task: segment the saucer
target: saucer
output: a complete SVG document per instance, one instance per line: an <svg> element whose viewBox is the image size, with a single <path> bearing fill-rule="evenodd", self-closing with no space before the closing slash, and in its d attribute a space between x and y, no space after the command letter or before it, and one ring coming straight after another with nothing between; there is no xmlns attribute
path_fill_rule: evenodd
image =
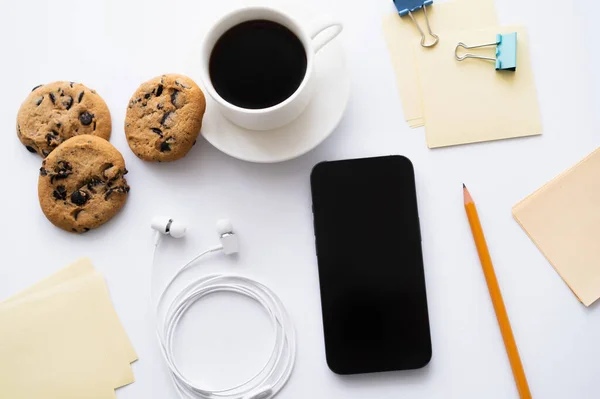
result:
<svg viewBox="0 0 600 399"><path fill-rule="evenodd" d="M201 133L208 142L221 151L231 156L248 162L265 163L283 162L301 156L315 148L327 138L337 127L345 111L350 93L350 75L347 67L342 43L336 38L315 55L315 89L312 99L302 114L287 125L276 129L264 131L255 131L236 126L219 113L216 102L206 94L207 106Z"/></svg>

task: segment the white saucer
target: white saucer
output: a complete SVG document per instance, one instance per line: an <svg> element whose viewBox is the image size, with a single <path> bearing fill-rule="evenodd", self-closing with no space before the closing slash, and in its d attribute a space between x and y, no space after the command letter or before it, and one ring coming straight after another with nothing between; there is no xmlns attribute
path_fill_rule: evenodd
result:
<svg viewBox="0 0 600 399"><path fill-rule="evenodd" d="M219 113L215 102L207 95L207 109L203 120L202 135L214 146L221 151L233 157L246 161L260 163L273 163L285 161L298 157L314 149L334 131L343 116L350 95L350 75L346 65L343 47L338 36L315 56L316 82L315 94L304 112L296 120L281 128L265 131L252 131L233 124Z"/></svg>

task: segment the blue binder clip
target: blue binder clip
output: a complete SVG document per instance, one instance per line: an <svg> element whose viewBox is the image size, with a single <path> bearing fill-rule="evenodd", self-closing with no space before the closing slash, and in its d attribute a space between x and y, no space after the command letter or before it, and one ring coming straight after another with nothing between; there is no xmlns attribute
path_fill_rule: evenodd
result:
<svg viewBox="0 0 600 399"><path fill-rule="evenodd" d="M393 0L396 7L400 16L402 17L409 15L415 25L419 31L421 35L421 46L426 47L432 47L436 45L439 41L439 37L432 32L429 21L427 15L426 7L431 5L433 2L433 0ZM424 33L414 17L412 13L420 9L423 10L428 31L429 35L434 38L433 42L429 44L425 44L426 38Z"/></svg>
<svg viewBox="0 0 600 399"><path fill-rule="evenodd" d="M459 42L455 50L455 56L458 61L462 61L468 58L475 58L495 61L495 69L497 70L516 71L517 63L517 32L505 34L497 34L496 42L472 46L468 46L461 42ZM496 58L482 56L469 53L462 56L458 55L459 46L468 49L479 48L489 46L496 46Z"/></svg>

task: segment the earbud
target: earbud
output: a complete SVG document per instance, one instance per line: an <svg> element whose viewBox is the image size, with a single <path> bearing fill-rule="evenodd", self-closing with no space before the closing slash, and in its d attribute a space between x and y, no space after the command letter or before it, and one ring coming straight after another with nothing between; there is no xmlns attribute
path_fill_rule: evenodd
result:
<svg viewBox="0 0 600 399"><path fill-rule="evenodd" d="M229 219L222 219L217 222L216 227L218 235L219 233L221 243L223 250L226 255L230 255L239 252L239 243L236 235L233 231L233 227Z"/></svg>
<svg viewBox="0 0 600 399"><path fill-rule="evenodd" d="M226 255L230 255L239 252L239 245L237 237L233 231L233 227L231 223L228 219L222 219L217 222L216 228L219 235L221 244L223 251ZM157 216L152 219L151 228L164 235L169 235L174 238L181 238L185 236L187 230L187 226L181 222L167 217ZM155 245L158 245L159 239L159 235L156 236Z"/></svg>
<svg viewBox="0 0 600 399"><path fill-rule="evenodd" d="M162 234L171 236L174 238L181 238L185 236L187 230L187 226L181 222L172 219L167 217L160 216L153 218L151 224L151 228L157 231Z"/></svg>

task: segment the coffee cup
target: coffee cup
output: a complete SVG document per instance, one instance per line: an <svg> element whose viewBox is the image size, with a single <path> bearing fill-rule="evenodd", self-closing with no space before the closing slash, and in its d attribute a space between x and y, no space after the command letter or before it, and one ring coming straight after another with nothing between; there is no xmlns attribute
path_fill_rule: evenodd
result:
<svg viewBox="0 0 600 399"><path fill-rule="evenodd" d="M320 22L309 28L305 27L290 15L271 7L245 7L225 15L208 31L202 46L202 62L201 79L208 94L215 102L221 114L238 126L252 130L269 130L281 127L291 122L301 114L309 103L315 89L315 55L342 31L342 24L334 22Z"/></svg>

